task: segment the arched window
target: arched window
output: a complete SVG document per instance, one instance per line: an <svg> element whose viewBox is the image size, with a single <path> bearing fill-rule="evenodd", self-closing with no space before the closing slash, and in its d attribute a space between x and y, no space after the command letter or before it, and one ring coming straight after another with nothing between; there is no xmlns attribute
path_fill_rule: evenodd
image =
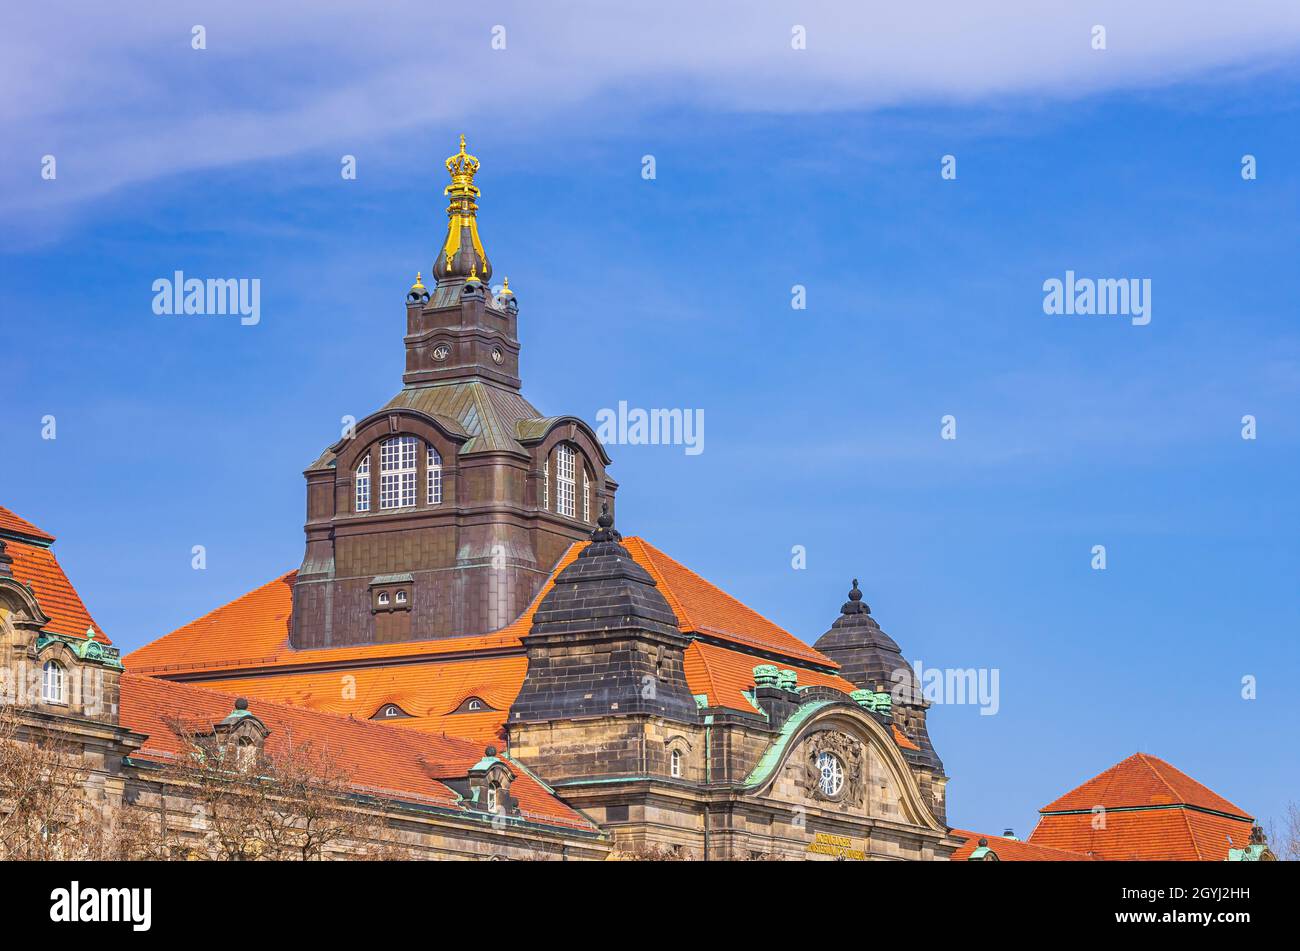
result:
<svg viewBox="0 0 1300 951"><path fill-rule="evenodd" d="M43 669L43 680L42 697L45 702L58 703L66 703L64 669L57 661L50 660L45 663Z"/></svg>
<svg viewBox="0 0 1300 951"><path fill-rule="evenodd" d="M384 441L381 445L380 456L380 510L414 506L416 502L417 451L418 441L414 436L397 436Z"/></svg>
<svg viewBox="0 0 1300 951"><path fill-rule="evenodd" d="M576 517L576 503L575 452L571 446L561 443L556 447L555 454L557 462L556 474L557 480L557 510L558 514L571 518Z"/></svg>
<svg viewBox="0 0 1300 951"><path fill-rule="evenodd" d="M406 604L408 600L407 592L404 590L399 590L396 592L395 599L397 604Z"/></svg>
<svg viewBox="0 0 1300 951"><path fill-rule="evenodd" d="M670 775L674 778L681 778L682 774L682 756L680 750L674 749L670 755Z"/></svg>
<svg viewBox="0 0 1300 951"><path fill-rule="evenodd" d="M388 605L390 602L390 598L388 592L381 592L378 596L378 604L383 605Z"/></svg>
<svg viewBox="0 0 1300 951"><path fill-rule="evenodd" d="M487 791L486 804L488 812L496 813L498 809L499 793L500 787L498 783L494 782L489 785Z"/></svg>
<svg viewBox="0 0 1300 951"><path fill-rule="evenodd" d="M468 704L468 711L478 711L482 709L482 702L476 699L471 699Z"/></svg>
<svg viewBox="0 0 1300 951"><path fill-rule="evenodd" d="M355 501L354 512L365 512L370 510L370 455L368 452L362 459L355 472Z"/></svg>
<svg viewBox="0 0 1300 951"><path fill-rule="evenodd" d="M442 463L441 456L434 447L429 446L427 453L427 470L426 498L427 504L439 504L442 500Z"/></svg>
<svg viewBox="0 0 1300 951"><path fill-rule="evenodd" d="M590 474L584 465L583 476L583 492L582 496L583 518L584 522L591 522L591 501Z"/></svg>

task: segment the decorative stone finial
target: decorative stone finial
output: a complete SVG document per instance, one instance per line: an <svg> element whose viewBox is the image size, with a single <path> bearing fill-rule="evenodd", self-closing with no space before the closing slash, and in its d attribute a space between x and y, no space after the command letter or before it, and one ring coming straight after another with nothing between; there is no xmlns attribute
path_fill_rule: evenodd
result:
<svg viewBox="0 0 1300 951"><path fill-rule="evenodd" d="M496 757L498 753L497 746L489 744L485 749L485 756L489 758Z"/></svg>
<svg viewBox="0 0 1300 951"><path fill-rule="evenodd" d="M862 600L863 595L858 586L858 579L854 578L852 582L852 587L849 593L849 601L842 606L842 614L846 615L863 614L870 614L870 607Z"/></svg>
<svg viewBox="0 0 1300 951"><path fill-rule="evenodd" d="M597 528L591 533L591 541L596 542L621 542L622 538L621 534L613 529L614 519L609 511L608 502L603 502L602 511L597 520Z"/></svg>
<svg viewBox="0 0 1300 951"><path fill-rule="evenodd" d="M238 711L247 711L249 704L247 697L238 697L235 702L235 709Z"/></svg>
<svg viewBox="0 0 1300 951"><path fill-rule="evenodd" d="M408 303L420 303L427 302L430 296L425 286L422 282L422 273L417 271L415 280L408 293L407 298Z"/></svg>

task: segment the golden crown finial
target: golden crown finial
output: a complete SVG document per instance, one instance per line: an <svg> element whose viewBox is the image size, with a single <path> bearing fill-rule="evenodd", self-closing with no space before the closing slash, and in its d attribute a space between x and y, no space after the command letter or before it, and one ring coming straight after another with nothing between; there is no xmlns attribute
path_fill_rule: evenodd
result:
<svg viewBox="0 0 1300 951"><path fill-rule="evenodd" d="M473 263L467 283L480 283L477 273L477 265Z"/></svg>
<svg viewBox="0 0 1300 951"><path fill-rule="evenodd" d="M426 290L422 282L422 273L418 270L416 277L411 289L413 291L417 290L421 291Z"/></svg>
<svg viewBox="0 0 1300 951"><path fill-rule="evenodd" d="M501 296L513 296L513 291L509 288L508 277L503 277L503 285L501 293Z"/></svg>
<svg viewBox="0 0 1300 951"><path fill-rule="evenodd" d="M459 138L459 152L447 158L445 165L451 176L451 184L445 188L445 194L466 197L476 197L480 191L474 184L474 178L480 167L479 158L466 152L466 136L462 133Z"/></svg>

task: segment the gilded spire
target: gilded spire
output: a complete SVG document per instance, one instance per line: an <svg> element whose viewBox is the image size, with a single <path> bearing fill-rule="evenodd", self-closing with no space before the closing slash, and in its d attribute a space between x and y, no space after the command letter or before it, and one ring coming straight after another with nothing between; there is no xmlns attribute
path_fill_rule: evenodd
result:
<svg viewBox="0 0 1300 951"><path fill-rule="evenodd" d="M490 280L491 268L477 230L477 200L481 190L473 183L481 164L477 157L467 152L465 136L460 135L459 152L446 159L445 165L452 180L443 193L451 198L447 210L449 220L447 234L439 254L433 265L433 275L439 282L470 278L471 274L485 283Z"/></svg>

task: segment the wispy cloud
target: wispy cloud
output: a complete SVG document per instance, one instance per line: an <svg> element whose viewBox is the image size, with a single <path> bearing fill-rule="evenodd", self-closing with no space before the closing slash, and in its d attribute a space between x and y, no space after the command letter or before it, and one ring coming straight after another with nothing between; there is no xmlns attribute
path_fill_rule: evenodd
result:
<svg viewBox="0 0 1300 951"><path fill-rule="evenodd" d="M186 171L275 158L327 146L349 151L398 132L419 135L444 122L511 130L551 128L580 112L624 117L667 106L708 110L797 112L871 108L912 103L991 101L1014 97L1067 100L1110 90L1170 84L1220 70L1264 70L1290 61L1300 47L1300 7L1289 0L1240 2L1227 17L1221 3L1196 0L1078 3L1009 0L993 6L957 0L879 5L757 3L713 6L671 1L650 6L596 3L502 3L466 10L402 2L374 6L349 2L314 2L309 13L273 4L233 3L218 8L196 3L26 5L9 10L0 46L1 117L11 154L0 176L0 208L10 212L86 200L137 182ZM59 188L41 189L38 162L48 152L60 159ZM207 29L207 50L190 49L190 30L197 23ZM1089 42L1096 23L1107 29L1107 50L1098 53ZM806 29L807 50L790 48L795 25ZM491 30L505 26L506 50L491 49Z"/></svg>

